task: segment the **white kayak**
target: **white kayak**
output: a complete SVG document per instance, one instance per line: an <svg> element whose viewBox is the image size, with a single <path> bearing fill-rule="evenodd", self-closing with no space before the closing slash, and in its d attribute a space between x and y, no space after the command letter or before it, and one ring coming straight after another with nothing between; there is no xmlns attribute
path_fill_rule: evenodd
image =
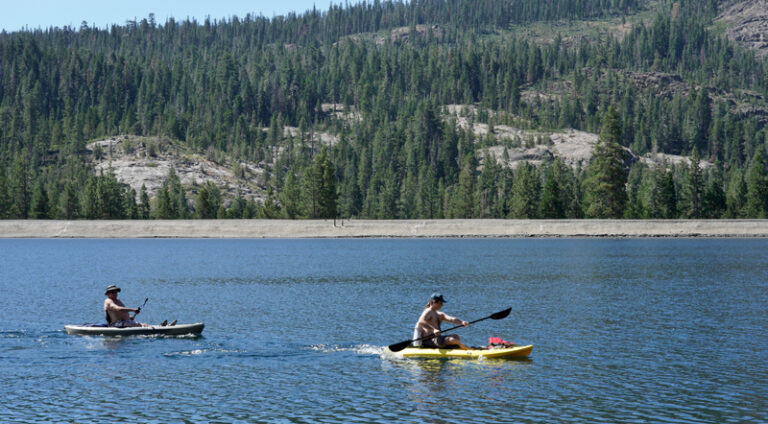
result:
<svg viewBox="0 0 768 424"><path fill-rule="evenodd" d="M200 334L204 328L204 323L194 323L192 324L179 324L172 326L166 326L154 325L147 327L135 327L121 328L102 326L74 325L66 325L65 330L67 334L78 335L108 336L123 336L146 335L185 335L190 334L195 335Z"/></svg>

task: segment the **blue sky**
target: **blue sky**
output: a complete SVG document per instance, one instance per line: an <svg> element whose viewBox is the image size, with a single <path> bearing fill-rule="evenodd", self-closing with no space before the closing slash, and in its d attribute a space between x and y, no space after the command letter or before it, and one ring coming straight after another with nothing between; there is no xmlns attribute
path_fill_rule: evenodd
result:
<svg viewBox="0 0 768 424"><path fill-rule="evenodd" d="M154 13L157 23L164 23L170 16L179 21L188 17L203 21L207 15L214 19L235 16L243 17L248 13L259 14L269 17L293 12L302 13L316 5L317 9L323 11L327 10L331 4L343 3L343 0L156 0L25 0L19 1L3 0L0 15L0 30L11 32L27 28L31 29L70 26L78 29L82 21L86 21L91 26L95 25L101 29L113 24L123 25L127 20L147 18L150 13Z"/></svg>

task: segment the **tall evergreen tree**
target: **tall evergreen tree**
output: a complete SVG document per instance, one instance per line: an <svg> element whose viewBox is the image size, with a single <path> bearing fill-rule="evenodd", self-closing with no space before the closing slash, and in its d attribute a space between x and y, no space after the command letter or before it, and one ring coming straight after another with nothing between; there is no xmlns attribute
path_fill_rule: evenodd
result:
<svg viewBox="0 0 768 424"><path fill-rule="evenodd" d="M279 218L283 215L280 210L280 205L277 201L275 197L274 192L270 186L267 191L267 195L264 201L263 207L260 209L259 218L266 219L275 219Z"/></svg>
<svg viewBox="0 0 768 424"><path fill-rule="evenodd" d="M701 168L698 150L694 148L689 165L685 171L685 185L683 186L684 198L683 213L686 218L693 218L697 219L701 217L702 201L702 197L704 189L704 184L703 173Z"/></svg>
<svg viewBox="0 0 768 424"><path fill-rule="evenodd" d="M80 212L80 200L78 196L78 191L75 184L71 181L67 181L64 186L64 190L62 195L59 199L59 209L58 213L60 217L67 220L71 220L79 218Z"/></svg>
<svg viewBox="0 0 768 424"><path fill-rule="evenodd" d="M295 219L304 217L302 197L301 189L293 172L289 171L286 180L283 190L279 197L284 217L290 219Z"/></svg>
<svg viewBox="0 0 768 424"><path fill-rule="evenodd" d="M324 146L315 157L311 166L307 171L305 175L305 191L308 205L309 217L315 219L320 218L324 219L335 218L337 215L337 200L335 168L329 157L327 147Z"/></svg>
<svg viewBox="0 0 768 424"><path fill-rule="evenodd" d="M748 170L747 177L747 189L745 211L748 218L764 218L768 217L768 173L766 170L766 164L762 153L759 149L753 157Z"/></svg>
<svg viewBox="0 0 768 424"><path fill-rule="evenodd" d="M173 204L168 186L165 183L158 192L155 199L156 203L155 214L155 218L164 220L177 218L174 213ZM205 195L207 199L208 194L206 191Z"/></svg>
<svg viewBox="0 0 768 424"><path fill-rule="evenodd" d="M714 219L721 218L725 212L727 207L725 191L723 189L724 184L721 167L716 165L709 174L708 179L702 201L703 207L703 217L710 219Z"/></svg>
<svg viewBox="0 0 768 424"><path fill-rule="evenodd" d="M82 200L82 204L81 208L83 217L90 220L101 219L102 213L101 200L99 196L96 177L92 176L87 180Z"/></svg>
<svg viewBox="0 0 768 424"><path fill-rule="evenodd" d="M623 214L627 198L626 187L628 173L624 166L625 152L619 143L621 139L620 128L617 115L613 108L609 107L602 120L602 128L598 141L593 150L593 157L586 171L588 175L584 183L584 212L586 218L620 218Z"/></svg>
<svg viewBox="0 0 768 424"><path fill-rule="evenodd" d="M7 181L4 168L2 162L0 162L0 219L6 219L9 215L12 204L11 205L11 200L8 194Z"/></svg>
<svg viewBox="0 0 768 424"><path fill-rule="evenodd" d="M545 181L541 193L538 209L538 216L541 218L552 219L565 218L568 198L567 194L567 190L563 183L567 172L561 159L558 157L547 167Z"/></svg>
<svg viewBox="0 0 768 424"><path fill-rule="evenodd" d="M140 196L140 202L138 206L138 219L149 219L151 215L150 216L151 210L150 199L145 184L142 184L140 191L139 198Z"/></svg>
<svg viewBox="0 0 768 424"><path fill-rule="evenodd" d="M198 218L203 219L215 219L218 217L219 209L222 204L221 199L221 193L218 187L212 182L208 181L202 185L199 189L195 206Z"/></svg>
<svg viewBox="0 0 768 424"><path fill-rule="evenodd" d="M736 168L731 170L728 183L728 188L726 194L726 202L727 206L726 213L726 217L731 218L743 218L745 215L747 190L747 186L744 179L744 175L740 169Z"/></svg>
<svg viewBox="0 0 768 424"><path fill-rule="evenodd" d="M513 178L511 204L509 214L509 218L524 219L531 219L538 218L538 210L540 191L540 182L536 168L526 162L518 166L515 170Z"/></svg>
<svg viewBox="0 0 768 424"><path fill-rule="evenodd" d="M119 182L111 168L106 174L102 171L97 180L97 194L99 198L99 204L101 207L101 215L96 218L100 219L122 219L126 218L126 198L129 194L127 185Z"/></svg>
<svg viewBox="0 0 768 424"><path fill-rule="evenodd" d="M678 211L677 192L674 180L674 172L671 170L662 170L655 174L654 195L656 200L655 204L655 208L657 212L655 217L665 219L673 219L678 217Z"/></svg>
<svg viewBox="0 0 768 424"><path fill-rule="evenodd" d="M453 200L454 206L452 216L455 218L465 219L475 217L474 211L475 207L478 203L475 194L475 170L473 165L473 161L467 158L464 163L460 172L456 196Z"/></svg>
<svg viewBox="0 0 768 424"><path fill-rule="evenodd" d="M29 166L29 161L19 154L14 161L11 171L11 177L9 181L9 188L11 200L10 217L20 219L25 219L28 217L31 198Z"/></svg>
<svg viewBox="0 0 768 424"><path fill-rule="evenodd" d="M712 119L710 100L706 88L702 87L699 91L696 96L694 108L694 123L693 140L691 150L695 150L699 152L705 151L709 144L709 131Z"/></svg>
<svg viewBox="0 0 768 424"><path fill-rule="evenodd" d="M30 218L35 219L49 219L49 201L47 192L44 186L43 179L39 178L32 193L30 207Z"/></svg>
<svg viewBox="0 0 768 424"><path fill-rule="evenodd" d="M134 189L130 188L124 197L124 203L123 208L125 212L124 216L128 219L139 219L139 207L136 201L136 193Z"/></svg>

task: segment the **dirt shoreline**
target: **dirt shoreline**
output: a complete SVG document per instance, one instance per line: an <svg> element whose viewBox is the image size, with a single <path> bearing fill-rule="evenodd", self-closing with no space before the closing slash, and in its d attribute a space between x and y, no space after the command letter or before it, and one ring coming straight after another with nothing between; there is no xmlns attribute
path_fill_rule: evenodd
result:
<svg viewBox="0 0 768 424"><path fill-rule="evenodd" d="M513 238L536 237L619 237L642 238L671 237L724 237L751 238L768 237L768 220L501 220L495 219L483 220L468 219L464 220L173 220L154 220L140 221L120 220L106 221L0 220L0 238Z"/></svg>

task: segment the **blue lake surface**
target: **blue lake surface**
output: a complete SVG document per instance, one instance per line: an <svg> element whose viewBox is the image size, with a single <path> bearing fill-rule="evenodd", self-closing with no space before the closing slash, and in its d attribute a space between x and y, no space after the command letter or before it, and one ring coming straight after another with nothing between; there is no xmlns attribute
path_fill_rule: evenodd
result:
<svg viewBox="0 0 768 424"><path fill-rule="evenodd" d="M541 423L757 423L768 421L768 239L473 239L213 240L0 240L0 423L206 422L281 423L286 422ZM413 325L432 291L441 291L448 301L443 311L469 321L512 307L509 318L485 321L457 331L468 345L483 345L491 335L535 347L528 361L408 360L385 354L386 345L410 338ZM108 284L119 284L123 301L133 307L150 298L139 319L154 324L164 319L206 323L202 338L103 338L66 335L63 325L102 321L103 290Z"/></svg>

